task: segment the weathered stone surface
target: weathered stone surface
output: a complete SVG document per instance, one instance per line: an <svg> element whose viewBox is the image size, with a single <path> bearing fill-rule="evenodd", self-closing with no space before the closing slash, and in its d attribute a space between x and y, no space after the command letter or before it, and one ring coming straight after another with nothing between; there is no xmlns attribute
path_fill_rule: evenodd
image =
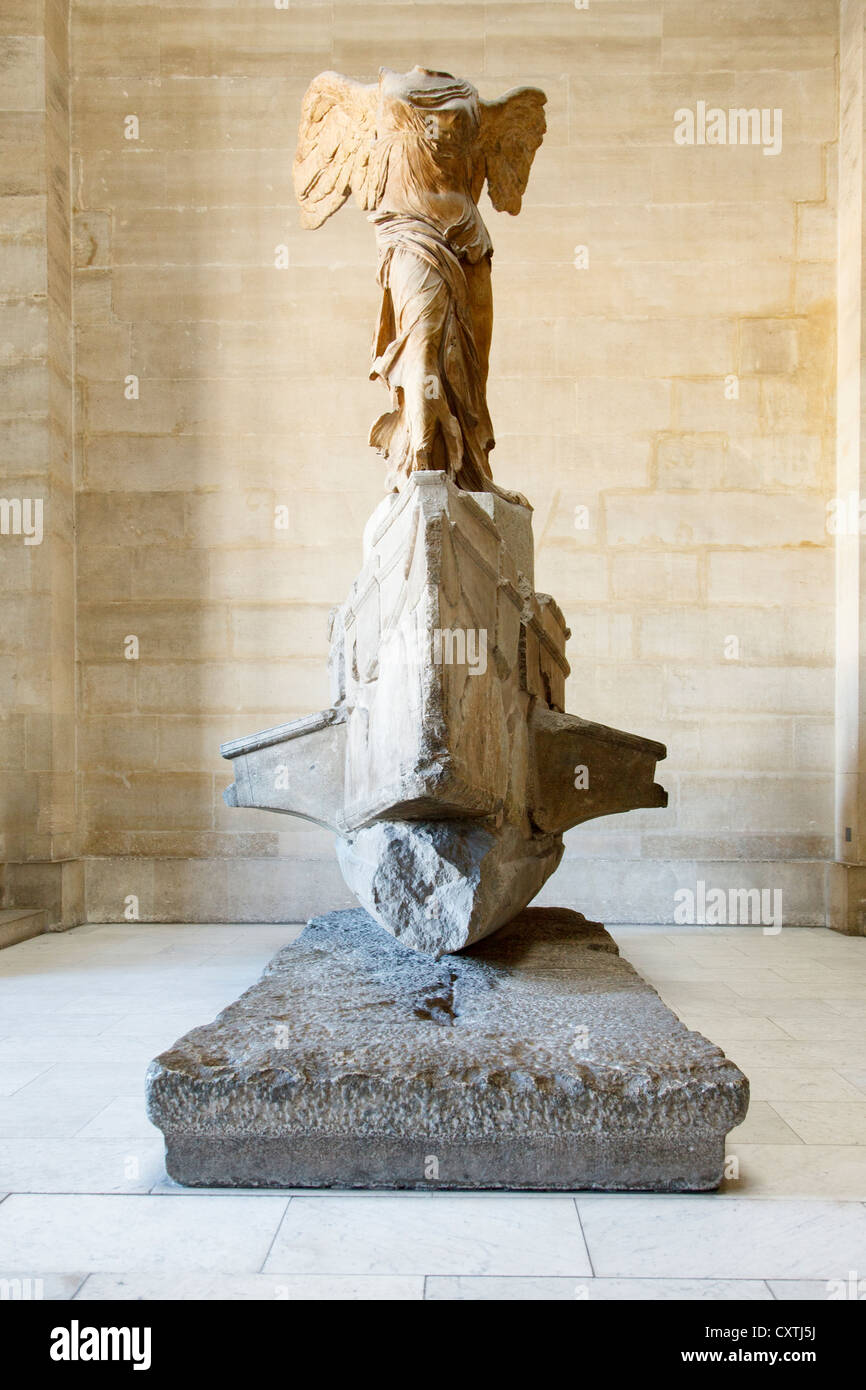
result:
<svg viewBox="0 0 866 1390"><path fill-rule="evenodd" d="M333 705L314 715L222 746L235 768L235 782L225 795L229 804L282 811L316 821L338 832L338 859L347 882L376 920L406 944L441 955L481 938L527 904L560 862L563 830L591 817L666 804L666 792L654 782L655 763L666 755L662 745L563 713L568 628L554 599L534 591L531 507L493 492L467 493L440 471L415 471L401 492L384 499L365 527L362 568L345 603L331 617L330 671Z"/></svg>
<svg viewBox="0 0 866 1390"><path fill-rule="evenodd" d="M193 1030L153 1062L147 1077L148 1113L165 1134L167 1171L187 1185L524 1188L686 1191L713 1189L722 1178L725 1135L745 1117L749 1082L718 1048L684 1026L625 961L604 929L567 910L529 910L483 942L437 962L390 939L360 910L314 918L298 941L277 954L260 980L208 1026Z"/></svg>
<svg viewBox="0 0 866 1390"><path fill-rule="evenodd" d="M563 845L560 835L526 835L508 823L500 828L476 821L392 821L376 823L337 843L338 860L346 883L372 917L404 945L436 957L458 950L484 937L517 915L535 896L562 859Z"/></svg>
<svg viewBox="0 0 866 1390"><path fill-rule="evenodd" d="M668 794L654 779L656 761L666 757L666 748L660 743L551 709L538 701L529 715L532 781L529 798L533 823L541 831L560 832L590 819L642 807L666 807Z"/></svg>
<svg viewBox="0 0 866 1390"><path fill-rule="evenodd" d="M535 622L538 603L505 544L504 532L474 495L460 491L442 472L415 473L407 487L376 512L380 522L368 534L364 564L344 605L332 616L331 663L334 705L348 708L344 818L347 829L355 830L377 819L504 816L516 824L526 818L529 763L526 718L532 681L540 687L545 679L540 657L527 661L527 632ZM521 534L524 551L531 549L531 508L501 500L496 515L510 517L510 534ZM566 630L563 622L557 647L548 636L544 660L557 667L562 684L569 669L564 654Z"/></svg>
<svg viewBox="0 0 866 1390"><path fill-rule="evenodd" d="M340 828L343 797L347 709L338 706L221 746L222 755L233 760L235 780L222 794L229 806L255 806L297 816L336 830Z"/></svg>

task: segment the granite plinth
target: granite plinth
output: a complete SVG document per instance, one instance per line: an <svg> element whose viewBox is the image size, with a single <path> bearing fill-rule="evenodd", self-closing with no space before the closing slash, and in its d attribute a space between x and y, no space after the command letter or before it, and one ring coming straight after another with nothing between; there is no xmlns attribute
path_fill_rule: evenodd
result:
<svg viewBox="0 0 866 1390"><path fill-rule="evenodd" d="M260 980L208 1025L193 1030L152 1063L147 1078L148 1114L165 1135L167 1170L178 1181L189 1186L552 1189L703 1191L717 1187L723 1175L725 1135L746 1115L749 1082L715 1045L685 1027L619 953L605 929L566 909L528 909L489 938L439 961L399 944L360 909L314 918L297 941L276 954Z"/></svg>

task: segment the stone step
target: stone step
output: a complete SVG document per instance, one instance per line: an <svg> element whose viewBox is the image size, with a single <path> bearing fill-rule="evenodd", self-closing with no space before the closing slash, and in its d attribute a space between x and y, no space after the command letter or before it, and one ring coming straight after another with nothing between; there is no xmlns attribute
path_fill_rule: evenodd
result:
<svg viewBox="0 0 866 1390"><path fill-rule="evenodd" d="M22 908L0 909L0 949L17 944L43 933L47 929L48 915L44 909Z"/></svg>

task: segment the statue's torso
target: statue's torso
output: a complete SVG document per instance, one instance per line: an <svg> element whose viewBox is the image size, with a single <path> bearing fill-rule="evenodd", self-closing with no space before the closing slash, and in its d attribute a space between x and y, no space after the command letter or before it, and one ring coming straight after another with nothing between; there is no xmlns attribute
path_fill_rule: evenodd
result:
<svg viewBox="0 0 866 1390"><path fill-rule="evenodd" d="M376 223L392 213L420 217L431 222L442 232L455 254L474 262L493 251L489 236L470 189L476 156L479 116L477 92L471 85L437 74L397 74L382 70L375 140L371 157L375 161L382 190L372 220Z"/></svg>

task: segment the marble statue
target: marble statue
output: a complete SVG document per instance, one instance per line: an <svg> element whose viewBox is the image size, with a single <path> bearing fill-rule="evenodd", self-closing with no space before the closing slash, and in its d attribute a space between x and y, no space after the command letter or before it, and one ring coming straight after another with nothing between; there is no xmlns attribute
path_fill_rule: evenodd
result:
<svg viewBox="0 0 866 1390"><path fill-rule="evenodd" d="M483 102L469 83L417 66L403 75L384 68L373 85L325 72L311 83L303 102L294 177L303 223L317 228L354 194L376 228L382 296L371 371L390 387L393 408L374 424L370 437L391 463L388 491L364 529L362 569L330 622L331 705L327 709L222 746L236 779L224 794L229 805L269 809L307 818L334 831L344 881L376 922L407 946L436 958L466 948L511 920L533 899L562 859L564 831L590 818L666 804L666 793L653 779L664 745L565 713L566 622L553 597L535 591L531 505L492 483L487 455L494 442L485 397L492 320L491 241L476 205L486 178L493 206L517 214L545 128L543 91L521 87L495 102Z"/></svg>
<svg viewBox="0 0 866 1390"><path fill-rule="evenodd" d="M312 81L303 102L294 177L303 226L316 229L353 195L376 229L381 304L374 339L371 378L380 378L391 391L391 408L372 425L369 442L389 460L388 486L399 490L414 471L444 471L465 491L495 490L487 456L495 443L485 395L493 317L491 279L492 242L477 205L485 181L495 209L518 214L534 156L545 134L544 92L520 87L493 103L482 100L470 82L417 66L405 74L382 68L377 83L365 84L329 71Z"/></svg>
<svg viewBox="0 0 866 1390"><path fill-rule="evenodd" d="M525 88L486 104L468 83L418 67L367 86L328 72L312 82L304 102L295 178L304 223L317 227L353 194L376 226L382 299L371 371L391 389L392 409L373 425L371 440L391 462L389 489L366 524L358 577L330 618L329 707L221 746L235 773L225 802L303 817L335 833L340 870L359 906L320 915L272 960L261 980L209 1025L190 1032L152 1062L147 1079L148 1115L165 1134L167 1170L192 1186L706 1191L718 1186L725 1170L725 1135L746 1116L749 1082L718 1048L685 1027L624 961L602 926L564 908L526 908L561 862L564 832L595 817L667 805L666 792L653 780L663 744L565 713L568 627L553 597L535 590L531 505L493 485L487 456L494 440L484 396L491 325L490 240L476 206L485 177L495 207L516 213L544 128L543 93Z"/></svg>

